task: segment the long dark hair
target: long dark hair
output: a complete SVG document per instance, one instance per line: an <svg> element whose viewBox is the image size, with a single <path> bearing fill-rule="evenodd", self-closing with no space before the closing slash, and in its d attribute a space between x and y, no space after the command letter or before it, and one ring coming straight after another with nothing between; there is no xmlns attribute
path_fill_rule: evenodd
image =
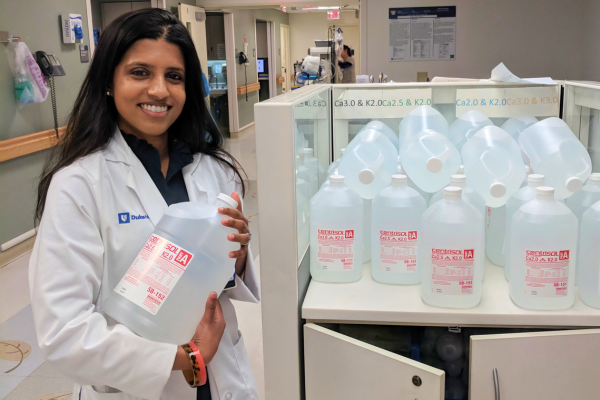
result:
<svg viewBox="0 0 600 400"><path fill-rule="evenodd" d="M41 176L38 192L35 219L40 220L44 210L47 193L53 176L60 170L80 158L102 149L108 144L113 136L117 122L118 114L113 98L107 95L107 88L112 86L114 71L129 48L139 39L162 39L179 47L185 60L185 82L186 100L180 116L169 129L169 133L188 145L192 153L202 153L213 157L232 170L232 179L238 178L242 186L242 197L245 193L244 179L240 173L244 171L239 164L224 148L224 141L208 110L204 99L206 94L201 76L201 65L192 39L184 25L170 12L155 8L148 8L127 13L114 20L103 33L97 47L90 67L73 107L64 136L47 161Z"/></svg>

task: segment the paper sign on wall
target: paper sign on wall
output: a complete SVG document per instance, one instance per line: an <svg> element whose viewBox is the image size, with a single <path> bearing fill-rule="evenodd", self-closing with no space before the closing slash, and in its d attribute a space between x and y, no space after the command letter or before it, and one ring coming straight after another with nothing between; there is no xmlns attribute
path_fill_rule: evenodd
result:
<svg viewBox="0 0 600 400"><path fill-rule="evenodd" d="M446 6L444 7L426 7L390 8L388 16L389 20L389 53L390 61L415 61L438 60L451 60L455 59L456 37L456 6Z"/></svg>
<svg viewBox="0 0 600 400"><path fill-rule="evenodd" d="M459 117L466 112L473 110L478 110L488 117L495 118L509 118L515 116L526 114L538 117L559 116L559 106L560 102L558 85L548 87L504 88L458 89L456 93L456 117Z"/></svg>
<svg viewBox="0 0 600 400"><path fill-rule="evenodd" d="M402 118L419 106L432 104L432 91L430 87L425 89L393 89L371 90L364 89L346 90L334 101L334 119L340 119L381 118Z"/></svg>

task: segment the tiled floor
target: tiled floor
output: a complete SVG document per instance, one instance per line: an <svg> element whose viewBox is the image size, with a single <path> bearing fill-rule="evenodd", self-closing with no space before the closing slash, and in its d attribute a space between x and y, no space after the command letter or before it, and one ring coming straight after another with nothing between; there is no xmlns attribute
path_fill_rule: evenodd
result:
<svg viewBox="0 0 600 400"><path fill-rule="evenodd" d="M0 400L38 400L45 399L65 400L73 388L73 382L63 377L47 363L42 363L34 369L31 364L34 357L24 359L23 364L12 372L9 379L4 370L0 371L0 388L7 386L16 379L18 384L3 397L1 389ZM13 317L20 317L29 305L29 294L27 278L28 262L31 254L27 254L0 269L0 345L7 340L19 340L19 337L3 337L3 324L5 328L9 325L4 323ZM254 129L250 128L238 139L228 139L227 149L242 165L248 177L248 183L244 206L244 213L248 217L252 234L252 248L257 270L260 276L259 250L258 217ZM238 315L239 327L243 334L251 366L253 370L260 398L264 400L264 374L262 334L262 317L260 304L252 304L233 301ZM0 368L11 368L18 363L6 360L7 352L0 348ZM25 375L17 373L25 369L27 361L32 372ZM23 329L32 324L28 323L17 325ZM22 336L30 336L32 332L26 331ZM36 346L35 342L28 345Z"/></svg>

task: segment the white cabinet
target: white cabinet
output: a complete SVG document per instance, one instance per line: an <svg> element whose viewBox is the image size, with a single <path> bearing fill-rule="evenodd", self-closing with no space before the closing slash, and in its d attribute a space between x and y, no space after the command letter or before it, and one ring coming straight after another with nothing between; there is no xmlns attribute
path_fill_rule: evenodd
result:
<svg viewBox="0 0 600 400"><path fill-rule="evenodd" d="M374 342L350 337L348 326L364 325L371 332L382 331L382 326L411 327L418 330L428 326L457 327L471 331L468 364L469 398L475 400L600 399L600 382L597 378L600 368L600 310L587 307L577 296L573 307L558 311L530 311L519 308L511 301L503 269L486 260L481 303L472 309L448 309L429 306L421 301L420 285L404 286L379 284L371 279L370 264L365 264L362 280L348 284L328 284L310 280L308 235L304 229L309 222L303 208L306 204L296 174L299 150L310 146L325 166L340 155L340 151L364 125L374 118L380 119L397 131L399 121L417 104L430 104L451 122L464 111L465 99L491 99L502 107L489 109L491 122L499 126L508 118L522 112L532 114L540 119L559 116L559 102L563 104L563 118L592 154L597 148L598 161L593 168L600 168L600 84L565 82L563 99L558 85L537 86L509 83L426 83L351 85L315 85L302 88L255 105L259 213L261 273L266 400L377 399L424 400L444 398L445 372L404 356L402 351L391 352ZM533 100L543 99L550 104L541 108L532 107ZM494 369L497 373L498 387L494 386ZM493 329L511 333L496 334ZM529 103L529 108L518 105Z"/></svg>
<svg viewBox="0 0 600 400"><path fill-rule="evenodd" d="M304 324L306 398L313 400L327 400L336 399L353 400L376 399L380 400L405 399L421 399L444 400L444 371L434 368L365 343L314 324Z"/></svg>
<svg viewBox="0 0 600 400"><path fill-rule="evenodd" d="M598 377L600 369L600 329L525 333L495 335L471 336L470 373L470 399L492 400L497 399L493 379L493 370L497 370L500 398L513 400L552 399L597 399L600 395L600 381Z"/></svg>

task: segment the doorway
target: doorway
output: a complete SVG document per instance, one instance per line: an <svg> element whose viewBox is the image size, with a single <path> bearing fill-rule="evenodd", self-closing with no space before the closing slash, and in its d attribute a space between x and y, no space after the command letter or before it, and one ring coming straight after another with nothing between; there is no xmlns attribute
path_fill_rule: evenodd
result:
<svg viewBox="0 0 600 400"><path fill-rule="evenodd" d="M280 53L281 57L281 76L285 78L282 84L282 89L284 93L291 89L291 83L290 54L290 42L289 25L280 24L281 49Z"/></svg>

